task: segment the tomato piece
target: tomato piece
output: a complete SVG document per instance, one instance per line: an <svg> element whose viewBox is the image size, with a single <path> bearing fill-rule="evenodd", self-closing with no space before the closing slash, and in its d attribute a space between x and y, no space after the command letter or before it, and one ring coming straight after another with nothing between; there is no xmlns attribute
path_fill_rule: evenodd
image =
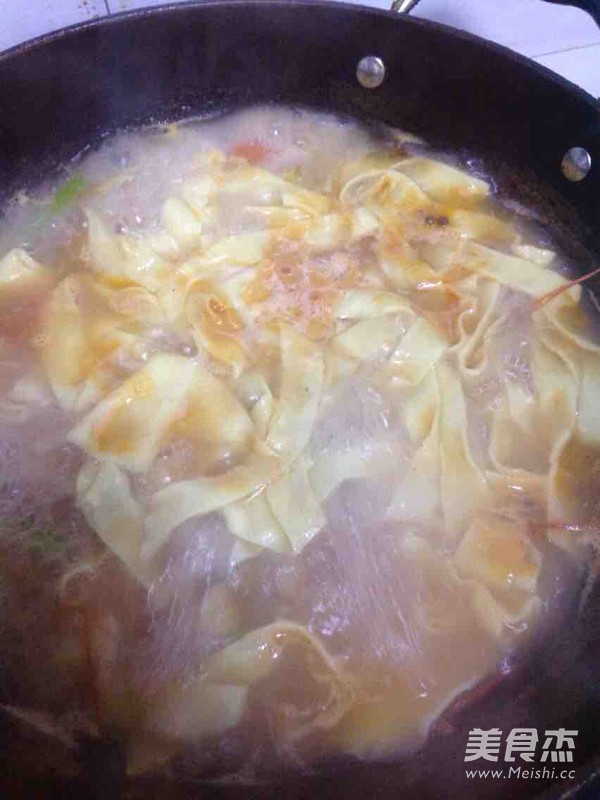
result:
<svg viewBox="0 0 600 800"><path fill-rule="evenodd" d="M258 141L254 140L246 140L238 143L232 150L232 155L245 159L251 163L260 163L265 160L270 153L271 152L269 148Z"/></svg>

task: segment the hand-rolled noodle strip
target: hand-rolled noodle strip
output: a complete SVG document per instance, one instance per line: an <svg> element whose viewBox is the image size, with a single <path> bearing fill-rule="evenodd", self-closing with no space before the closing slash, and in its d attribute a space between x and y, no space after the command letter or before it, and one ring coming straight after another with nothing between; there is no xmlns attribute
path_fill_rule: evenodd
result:
<svg viewBox="0 0 600 800"><path fill-rule="evenodd" d="M239 266L254 266L263 258L269 240L267 232L257 232L233 235L216 243L207 249L204 257L207 262Z"/></svg>
<svg viewBox="0 0 600 800"><path fill-rule="evenodd" d="M129 478L126 473L117 466L106 462L95 462L90 460L81 468L77 481L77 503L90 525L98 534L109 548L123 563L140 582L147 584L151 581L151 571L148 564L142 562L141 555L144 515L144 508L133 496Z"/></svg>
<svg viewBox="0 0 600 800"><path fill-rule="evenodd" d="M395 289L402 291L411 291L418 294L418 301L421 306L432 310L447 309L459 298L453 286L445 282L443 275L438 272L424 260L420 258L410 245L403 243L399 244L392 240L392 242L384 241L379 248L379 263L384 274Z"/></svg>
<svg viewBox="0 0 600 800"><path fill-rule="evenodd" d="M270 676L289 651L297 652L303 655L307 669L307 678L319 692L317 701L311 706L298 708L298 715L287 716L279 733L290 742L298 741L312 731L332 729L338 723L354 701L355 689L352 681L331 657L319 640L303 626L291 622L281 621L255 630L209 657L195 676L185 681L175 680L165 684L155 693L147 708L143 726L145 731L172 739L188 742L195 742L208 736L220 735L237 724L246 706L248 691L252 686Z"/></svg>
<svg viewBox="0 0 600 800"><path fill-rule="evenodd" d="M600 447L600 406L598 402L600 395L600 359L586 358L583 365L578 407L577 420L578 429L582 437L588 442Z"/></svg>
<svg viewBox="0 0 600 800"><path fill-rule="evenodd" d="M565 431L570 430L574 422L577 409L577 396L578 392L577 377L573 364L569 364L560 354L547 345L541 337L533 344L531 363L532 373L535 381L537 405L533 413L537 415L537 432L549 455L553 453L558 442L564 438Z"/></svg>
<svg viewBox="0 0 600 800"><path fill-rule="evenodd" d="M126 381L86 415L70 433L69 439L84 448L89 454L138 472L145 472L157 456L163 438L170 427L184 413L188 395L196 373L196 366L186 358L162 354L154 357L150 363Z"/></svg>
<svg viewBox="0 0 600 800"><path fill-rule="evenodd" d="M405 474L400 478L392 500L385 515L390 519L400 521L419 521L425 524L430 523L439 517L441 507L440 456L440 424L436 414L429 432L417 449Z"/></svg>
<svg viewBox="0 0 600 800"><path fill-rule="evenodd" d="M322 194L299 187L291 183L283 182L281 188L281 201L284 207L296 209L310 216L320 216L326 214L331 205L329 198Z"/></svg>
<svg viewBox="0 0 600 800"><path fill-rule="evenodd" d="M237 539L232 548L229 559L229 569L232 570L234 569L244 562L261 554L265 549L259 545L254 545L242 539Z"/></svg>
<svg viewBox="0 0 600 800"><path fill-rule="evenodd" d="M161 216L161 223L174 239L182 250L189 249L200 243L205 227L188 204L176 198L169 198L163 205Z"/></svg>
<svg viewBox="0 0 600 800"><path fill-rule="evenodd" d="M513 381L506 380L503 395L493 416L489 452L490 458L496 470L500 472L509 472L515 469L523 468L532 473L543 474L547 469L550 450L545 436L544 419L540 419L540 410L536 403L536 398Z"/></svg>
<svg viewBox="0 0 600 800"><path fill-rule="evenodd" d="M53 403L54 399L50 388L44 378L36 372L32 371L18 379L7 394L0 398L0 418L18 420L23 420L40 409Z"/></svg>
<svg viewBox="0 0 600 800"><path fill-rule="evenodd" d="M221 194L228 199L233 199L236 195L246 198L252 204L268 206L279 203L285 208L296 209L311 217L322 216L330 210L331 202L327 196L318 192L307 189L284 179L262 168L251 165L245 165L226 173L222 173L222 181Z"/></svg>
<svg viewBox="0 0 600 800"><path fill-rule="evenodd" d="M495 280L502 284L535 297L541 297L546 293L563 286L567 285L568 281L557 273L547 269L531 261L506 254L475 243L470 243L461 261L462 265L472 270Z"/></svg>
<svg viewBox="0 0 600 800"><path fill-rule="evenodd" d="M277 553L290 551L290 543L278 519L274 514L267 499L267 490L263 490L249 499L238 501L224 507L223 513L230 532L238 538L243 540L249 544L272 550Z"/></svg>
<svg viewBox="0 0 600 800"><path fill-rule="evenodd" d="M510 630L518 629L523 630L529 621L535 618L541 608L540 598L536 595L523 595L521 602L513 604L505 604L499 601L495 595L490 591L488 587L476 581L466 583L470 587L471 603L479 621L492 638L502 641Z"/></svg>
<svg viewBox="0 0 600 800"><path fill-rule="evenodd" d="M200 352L205 352L211 357L228 368L234 377L241 375L248 362L248 353L241 340L241 335L245 326L241 317L225 296L211 284L203 280L191 281L186 293L185 307L186 319L191 326L195 342Z"/></svg>
<svg viewBox="0 0 600 800"><path fill-rule="evenodd" d="M222 735L238 723L244 710L247 699L247 687L208 682L202 677L184 683L177 681L161 691L155 704L148 709L145 728L153 733L190 743L208 736Z"/></svg>
<svg viewBox="0 0 600 800"><path fill-rule="evenodd" d="M505 246L512 245L512 250L514 254L530 260L536 260L528 256L534 254L525 247L522 251L517 243L520 237L512 226L491 215L462 209L449 213L449 222L458 229L462 238L474 240L485 243Z"/></svg>
<svg viewBox="0 0 600 800"><path fill-rule="evenodd" d="M565 431L553 454L551 469L548 507L551 524L581 526L596 530L600 528L600 509L596 481L600 468L600 419L594 393L600 385L600 364L597 357L592 358L584 351L582 359L581 382L579 387L577 413L573 426ZM559 534L557 540L569 538Z"/></svg>
<svg viewBox="0 0 600 800"><path fill-rule="evenodd" d="M14 248L0 259L0 299L4 296L15 291L28 290L34 290L38 288L45 288L52 279L52 273L44 267L24 250L19 248Z"/></svg>
<svg viewBox="0 0 600 800"><path fill-rule="evenodd" d="M346 481L361 479L371 479L375 480L385 475L386 471L392 468L397 470L399 465L392 442L381 441L323 454L314 461L309 471L310 484L319 502L324 502L335 489Z"/></svg>
<svg viewBox="0 0 600 800"><path fill-rule="evenodd" d="M355 205L362 204L376 211L379 207L387 205L392 201L397 204L405 211L410 212L429 207L431 203L430 197L408 176L390 169L378 170L368 169L357 174L346 182L340 193L340 201L346 205Z"/></svg>
<svg viewBox="0 0 600 800"><path fill-rule="evenodd" d="M68 409L83 410L98 399L115 378L117 370L112 364L120 354L134 354L139 345L140 335L127 330L131 324L123 313L123 308L112 307L102 289L94 281L72 274L63 279L52 291L43 311L40 334L37 338L48 379L61 407Z"/></svg>
<svg viewBox="0 0 600 800"><path fill-rule="evenodd" d="M142 552L145 558L151 558L157 553L167 540L172 531L188 519L222 509L226 505L256 493L277 477L281 470L281 459L265 448L258 447L252 451L244 462L219 475L174 483L154 494L150 503Z"/></svg>
<svg viewBox="0 0 600 800"><path fill-rule="evenodd" d="M323 382L324 366L322 349L288 325L283 324L280 329L281 375L279 395L269 424L267 443L276 452L286 459L294 460L304 448L311 434L320 400Z"/></svg>
<svg viewBox="0 0 600 800"><path fill-rule="evenodd" d="M136 373L89 412L69 434L69 439L82 447L90 454L137 472L145 472L155 459L168 434L177 435L197 443L199 447L209 450L213 459L239 456L249 443L253 428L251 421L244 409L227 387L205 369L181 356L161 354L153 357L144 368Z"/></svg>
<svg viewBox="0 0 600 800"><path fill-rule="evenodd" d="M273 413L275 402L268 384L262 374L255 370L251 370L241 375L234 388L237 395L247 410L253 422L256 435L262 440L266 438Z"/></svg>
<svg viewBox="0 0 600 800"><path fill-rule="evenodd" d="M539 611L541 604L536 592L540 569L541 557L531 543L523 524L492 515L476 517L459 544L454 558L454 562L459 575L469 582L473 607L481 623L494 638L499 639L507 633L507 626L523 625Z"/></svg>
<svg viewBox="0 0 600 800"><path fill-rule="evenodd" d="M455 346L463 379L469 383L479 379L485 375L488 362L488 346L501 324L498 320L498 308L500 293L500 287L497 282L484 279L479 279L477 287L478 291L472 304L459 315L458 322L459 340Z"/></svg>
<svg viewBox="0 0 600 800"><path fill-rule="evenodd" d="M197 218L201 220L205 214L218 185L215 177L208 175L195 180L187 180L182 187L182 196L185 202L191 209Z"/></svg>
<svg viewBox="0 0 600 800"><path fill-rule="evenodd" d="M298 458L289 471L270 483L266 489L266 497L270 508L279 525L287 537L295 553L300 552L309 541L324 527L326 520L308 477L307 466L303 458Z"/></svg>
<svg viewBox="0 0 600 800"><path fill-rule="evenodd" d="M441 495L443 515L446 529L451 538L456 538L462 533L477 510L484 504L487 497L486 483L472 456L467 435L465 402L463 390L459 380L454 371L447 364L440 364L438 369L441 403L440 428L441 460Z"/></svg>
<svg viewBox="0 0 600 800"><path fill-rule="evenodd" d="M572 346L585 352L580 354L585 357L585 353L594 354L597 358L600 354L600 346L590 338L590 327L583 311L578 304L580 297L580 287L574 286L547 306L536 312L535 317L540 319L541 335L547 335L556 338L561 337L565 346ZM543 330L547 327L551 327L550 331Z"/></svg>
<svg viewBox="0 0 600 800"><path fill-rule="evenodd" d="M411 442L415 444L420 442L429 434L434 419L439 411L440 400L437 373L434 368L425 373L422 380L416 385L412 386L408 385L403 381L397 382L393 379L394 394L402 411L405 426Z"/></svg>
<svg viewBox="0 0 600 800"><path fill-rule="evenodd" d="M395 169L409 176L429 195L440 202L450 202L476 200L486 197L490 191L488 183L475 177L471 174L432 159L420 157L416 157L401 161L395 164Z"/></svg>
<svg viewBox="0 0 600 800"><path fill-rule="evenodd" d="M302 653L306 664L306 678L320 693L310 706L298 709L300 713L286 716L282 723L284 729L279 731L280 735L292 743L317 730L329 730L338 725L355 701L357 691L354 680L328 652L320 640L304 626L283 620L252 631L242 638L211 656L203 666L209 680L216 678L231 685L249 686L268 677L290 650Z"/></svg>
<svg viewBox="0 0 600 800"><path fill-rule="evenodd" d="M426 523L438 518L441 511L441 490L440 477L441 461L440 428L440 392L436 369L432 370L425 377L419 386L404 391L404 395L400 401L403 405L406 426L412 440L418 442L417 448L405 473L399 480L391 502L385 514L388 518L400 521L407 520L420 520Z"/></svg>
<svg viewBox="0 0 600 800"><path fill-rule="evenodd" d="M272 229L284 228L298 222L303 222L311 215L299 208L289 208L278 206L249 206L247 210L250 217L259 221L265 224L267 228Z"/></svg>
<svg viewBox="0 0 600 800"><path fill-rule="evenodd" d="M412 313L406 301L395 293L377 290L365 289L353 289L345 292L340 298L336 308L336 314L339 319L360 319L383 316L390 314L404 312Z"/></svg>
<svg viewBox="0 0 600 800"><path fill-rule="evenodd" d="M483 583L500 596L515 597L520 593L535 594L539 574L540 556L531 543L524 526L498 516L476 516L461 540L454 558L455 565L463 577L473 578Z"/></svg>
<svg viewBox="0 0 600 800"><path fill-rule="evenodd" d="M330 214L310 220L306 225L306 230L303 238L305 243L313 252L325 252L362 239L375 233L378 227L378 220L371 212L364 208L358 208L351 213L341 214Z"/></svg>
<svg viewBox="0 0 600 800"><path fill-rule="evenodd" d="M390 371L396 382L408 385L416 385L421 382L429 370L433 368L448 348L448 341L423 318L418 318L400 341L390 358Z"/></svg>
<svg viewBox="0 0 600 800"><path fill-rule="evenodd" d="M155 252L145 240L122 234L112 234L102 219L93 211L89 209L86 211L88 224L88 241L91 267L95 271L107 276L143 286L150 291L159 291L167 271L167 262Z"/></svg>
<svg viewBox="0 0 600 800"><path fill-rule="evenodd" d="M374 662L362 679L360 695L331 735L337 746L360 757L395 755L400 747L409 753L423 741L433 721L455 697L478 682L482 673L494 668L496 656L490 654L490 639L468 604L470 587L457 574L451 559L424 536L403 525L402 535L398 537L398 567L407 563L413 580L413 601L410 605L411 620L421 640L411 651L412 656L421 651L414 669L408 666L381 674ZM432 673L428 665L440 658L447 659L452 648L449 671Z"/></svg>
<svg viewBox="0 0 600 800"><path fill-rule="evenodd" d="M537 264L542 267L546 267L550 265L557 255L552 251L544 248L540 248L530 244L513 243L511 250L513 254L519 257Z"/></svg>
<svg viewBox="0 0 600 800"><path fill-rule="evenodd" d="M403 318L392 314L380 317L363 319L353 324L345 331L334 338L333 346L349 357L360 360L368 359L379 354L389 353L405 330Z"/></svg>

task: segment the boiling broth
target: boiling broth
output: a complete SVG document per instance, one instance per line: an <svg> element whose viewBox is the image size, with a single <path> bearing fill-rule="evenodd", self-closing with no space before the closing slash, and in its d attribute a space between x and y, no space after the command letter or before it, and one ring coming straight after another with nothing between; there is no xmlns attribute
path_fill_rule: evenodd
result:
<svg viewBox="0 0 600 800"><path fill-rule="evenodd" d="M304 111L262 107L218 119L120 134L69 167L63 183L18 196L6 211L0 232L1 431L2 454L0 646L11 676L4 701L10 715L73 748L78 737L117 732L126 740L130 775L161 770L182 758L193 775L239 774L249 780L266 769L309 766L342 753L369 759L414 751L424 741L431 724L457 695L497 669L532 636L548 611L543 572L551 549L580 560L595 546L596 480L580 476L582 459L596 476L600 428L593 408L600 379L598 349L580 306L581 288L568 286L564 262L523 218L507 210L486 180L397 130L374 134L355 123Z"/></svg>

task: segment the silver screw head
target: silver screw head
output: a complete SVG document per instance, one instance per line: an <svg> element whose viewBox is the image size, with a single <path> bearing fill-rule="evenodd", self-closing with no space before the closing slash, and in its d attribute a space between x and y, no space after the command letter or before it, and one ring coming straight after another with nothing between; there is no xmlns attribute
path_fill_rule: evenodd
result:
<svg viewBox="0 0 600 800"><path fill-rule="evenodd" d="M591 157L588 151L582 147L576 146L569 149L565 154L561 163L561 168L564 176L571 182L578 182L584 179L590 171L592 163Z"/></svg>
<svg viewBox="0 0 600 800"><path fill-rule="evenodd" d="M383 82L385 78L385 66L382 60L376 56L370 55L362 58L357 65L356 74L357 80L364 88L371 89L379 87Z"/></svg>

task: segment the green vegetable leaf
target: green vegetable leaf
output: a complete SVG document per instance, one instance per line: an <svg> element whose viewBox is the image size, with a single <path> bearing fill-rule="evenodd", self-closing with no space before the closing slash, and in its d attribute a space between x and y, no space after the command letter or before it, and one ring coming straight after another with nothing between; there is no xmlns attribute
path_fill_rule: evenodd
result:
<svg viewBox="0 0 600 800"><path fill-rule="evenodd" d="M49 528L41 528L30 531L31 541L34 546L46 552L55 553L64 549L66 545L65 539L56 531Z"/></svg>
<svg viewBox="0 0 600 800"><path fill-rule="evenodd" d="M63 211L75 201L88 187L88 183L84 177L78 173L75 173L64 183L56 189L50 205L51 212L55 213L59 213Z"/></svg>

